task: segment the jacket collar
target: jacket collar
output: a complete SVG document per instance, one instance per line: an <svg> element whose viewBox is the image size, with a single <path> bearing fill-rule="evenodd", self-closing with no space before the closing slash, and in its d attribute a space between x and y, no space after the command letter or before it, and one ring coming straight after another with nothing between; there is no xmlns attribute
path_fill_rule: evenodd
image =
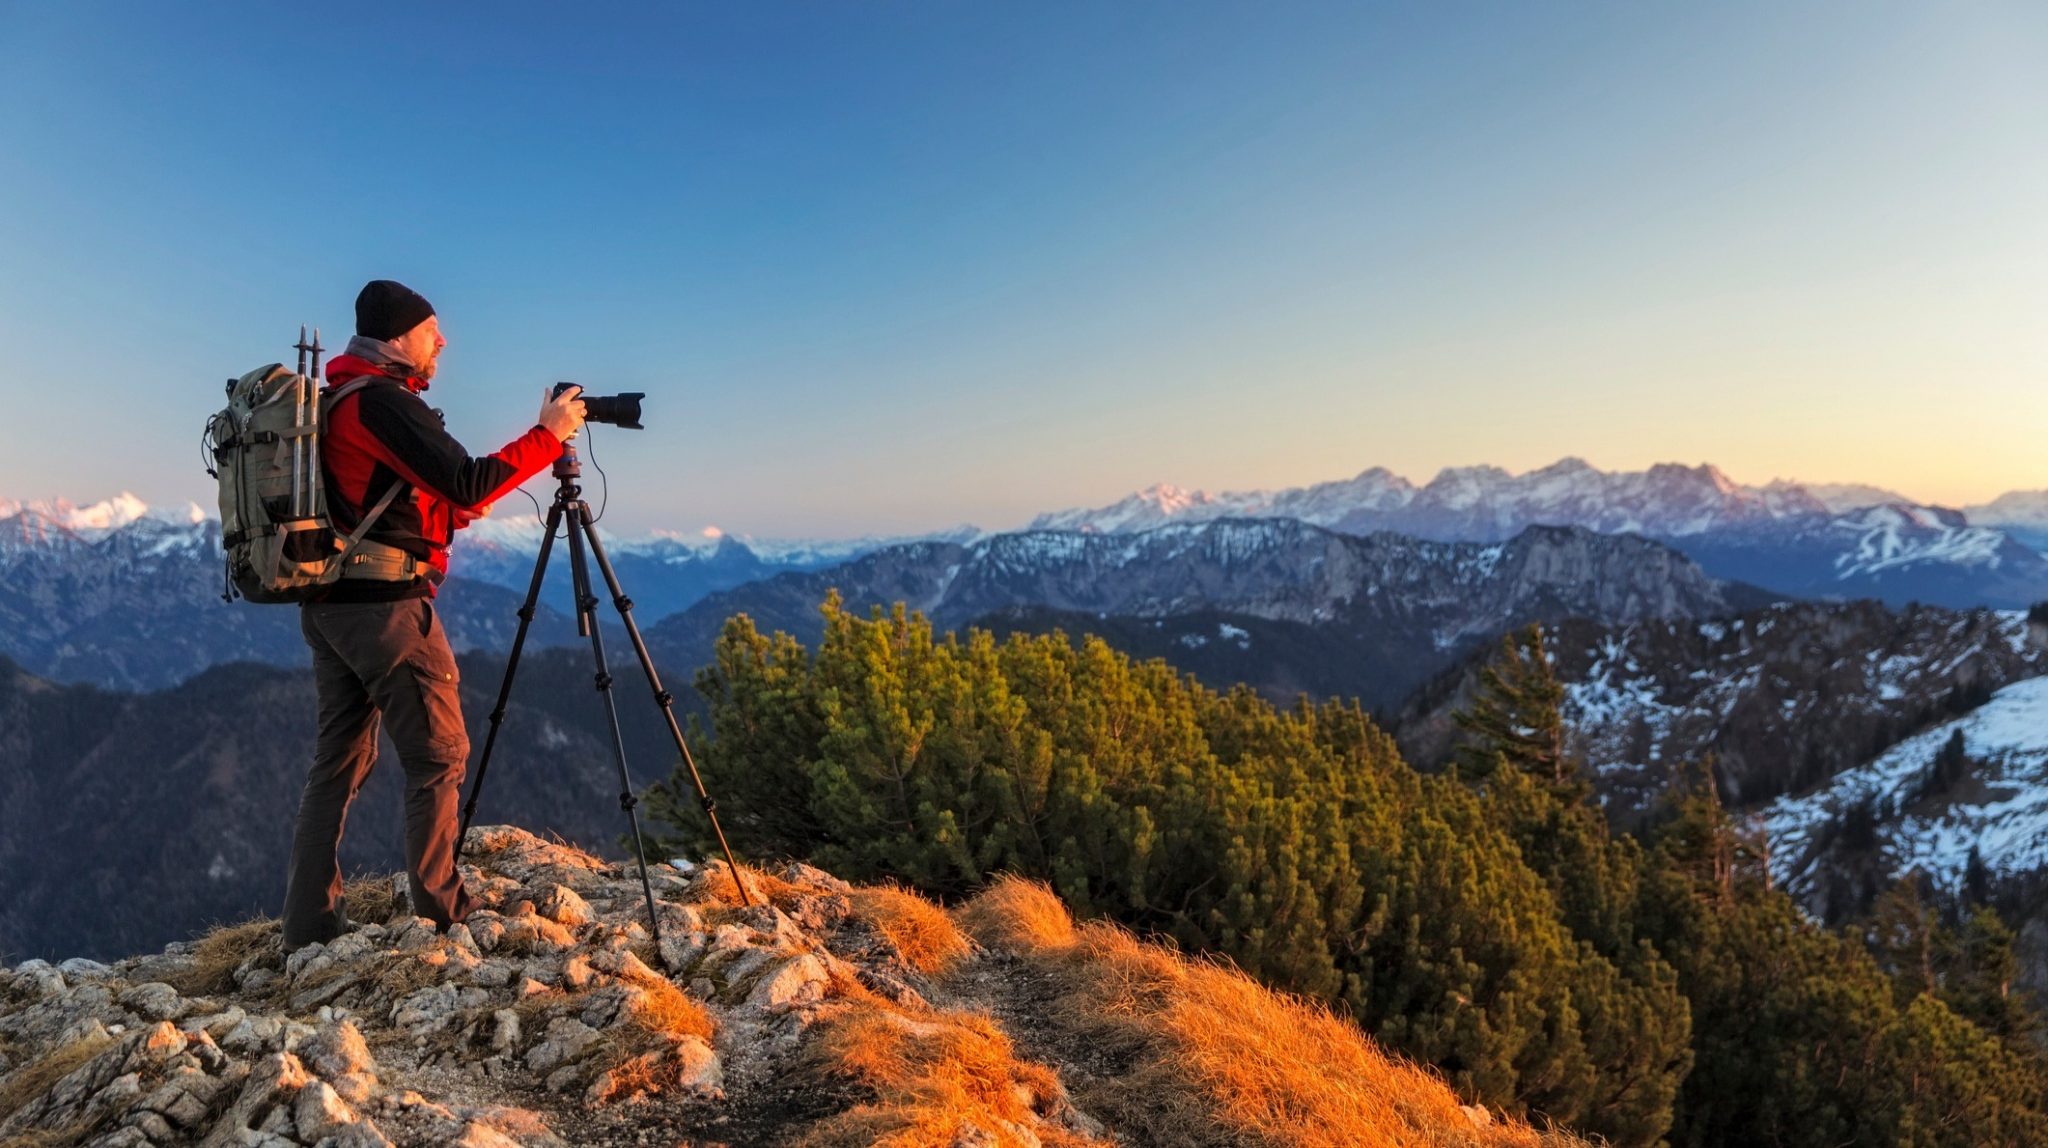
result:
<svg viewBox="0 0 2048 1148"><path fill-rule="evenodd" d="M396 348L384 341L356 334L350 340L343 352L330 361L326 369L327 383L332 388L366 375L379 375L401 381L413 394L425 391L430 383L415 374L417 367Z"/></svg>

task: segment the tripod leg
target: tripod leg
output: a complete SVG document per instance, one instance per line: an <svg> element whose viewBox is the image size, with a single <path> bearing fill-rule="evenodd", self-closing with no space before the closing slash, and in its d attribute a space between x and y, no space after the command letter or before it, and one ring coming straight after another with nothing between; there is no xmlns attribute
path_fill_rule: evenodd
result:
<svg viewBox="0 0 2048 1148"><path fill-rule="evenodd" d="M506 714L506 708L524 644L534 617L553 543L555 532L565 515L564 502L558 498L550 508L528 592L518 614L519 621L502 678L495 705L489 716L488 730L469 797L463 808L455 855L459 861L466 839L466 833L475 812L498 734Z"/></svg>
<svg viewBox="0 0 2048 1148"><path fill-rule="evenodd" d="M727 841L715 813L715 803L708 793L672 709L673 695L664 689L644 641L631 613L633 602L625 594L590 520L587 504L578 503L575 511L590 548L614 601L658 705L662 711L673 739L687 768L720 847L727 859L743 904L751 905L750 897L740 875L740 868Z"/></svg>
<svg viewBox="0 0 2048 1148"><path fill-rule="evenodd" d="M611 690L612 678L608 671L601 630L595 615L596 597L590 593L583 541L589 529L590 518L587 506L578 500L569 505L570 526L568 538L579 617L586 622L596 664L595 684L603 697L611 733L620 785L619 804L628 817L632 831L636 858L647 909L651 937L656 947L657 961L661 960L659 926L636 808L638 803L629 774L623 738Z"/></svg>

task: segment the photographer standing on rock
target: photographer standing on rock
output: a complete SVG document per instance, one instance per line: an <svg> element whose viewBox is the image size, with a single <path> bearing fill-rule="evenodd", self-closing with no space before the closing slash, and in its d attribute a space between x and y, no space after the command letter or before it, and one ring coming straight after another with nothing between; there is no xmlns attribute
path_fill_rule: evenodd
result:
<svg viewBox="0 0 2048 1148"><path fill-rule="evenodd" d="M367 283L356 300L356 335L328 367L326 394L368 379L325 409L320 443L326 496L338 530L351 531L374 515L363 543L332 590L301 607L303 635L312 652L318 700L318 736L296 821L282 918L286 950L334 938L346 926L338 851L349 806L375 763L380 715L406 773L404 811L406 864L413 910L443 930L466 917L474 905L455 867L458 798L470 749L460 708L456 662L433 604L453 531L488 513L491 503L552 464L585 420L577 389L544 401L536 425L492 455L474 458L443 428L441 415L422 400L446 340L428 300L395 281Z"/></svg>

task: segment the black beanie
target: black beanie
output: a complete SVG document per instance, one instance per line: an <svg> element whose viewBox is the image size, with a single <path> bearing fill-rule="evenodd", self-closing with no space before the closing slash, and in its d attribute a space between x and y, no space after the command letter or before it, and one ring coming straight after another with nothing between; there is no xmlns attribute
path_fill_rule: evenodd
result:
<svg viewBox="0 0 2048 1148"><path fill-rule="evenodd" d="M424 297L394 280L375 280L368 283L359 294L355 304L357 334L382 341L388 341L409 331L435 313L434 308Z"/></svg>

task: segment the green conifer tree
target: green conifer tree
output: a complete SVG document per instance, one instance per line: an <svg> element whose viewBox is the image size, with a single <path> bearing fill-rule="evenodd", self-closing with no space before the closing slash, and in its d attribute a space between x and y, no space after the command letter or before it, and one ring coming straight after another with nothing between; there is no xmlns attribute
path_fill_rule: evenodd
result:
<svg viewBox="0 0 2048 1148"><path fill-rule="evenodd" d="M1562 705L1565 690L1555 677L1546 652L1541 626L1533 624L1503 636L1498 654L1481 669L1473 698L1452 717L1464 736L1454 754L1463 775L1483 779L1502 761L1564 793L1583 794L1584 788L1566 755Z"/></svg>

